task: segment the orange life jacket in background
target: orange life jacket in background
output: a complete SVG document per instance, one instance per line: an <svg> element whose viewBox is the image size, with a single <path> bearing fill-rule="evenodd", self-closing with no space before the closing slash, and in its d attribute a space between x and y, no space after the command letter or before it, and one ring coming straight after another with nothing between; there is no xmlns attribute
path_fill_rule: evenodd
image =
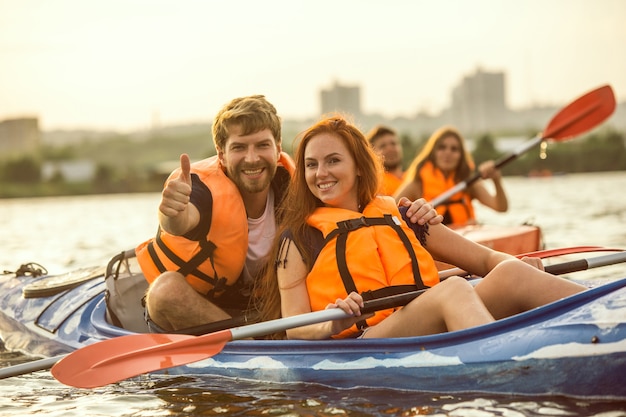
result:
<svg viewBox="0 0 626 417"><path fill-rule="evenodd" d="M394 174L385 171L383 175L380 193L383 195L392 196L403 182L403 178L399 178Z"/></svg>
<svg viewBox="0 0 626 417"><path fill-rule="evenodd" d="M136 249L137 258L145 277L151 283L164 271L177 271L184 275L191 286L200 293L211 296L218 296L226 287L235 283L243 271L248 248L248 227L246 210L239 189L226 175L217 157L213 157L191 164L191 173L198 175L200 179L209 189L212 201L209 225L205 238L199 241L190 240L183 236L175 236L159 228L157 236L142 243ZM287 154L281 153L279 164L291 174L294 167L292 160ZM168 177L179 176L179 168Z"/></svg>
<svg viewBox="0 0 626 417"><path fill-rule="evenodd" d="M460 191L449 198L447 201L436 207L437 212L444 216L444 224L459 226L475 220L475 214L470 194L465 191ZM428 160L421 168L419 172L419 176L421 180L422 192L422 197L430 201L452 188L456 185L453 174L447 179L441 170L437 168Z"/></svg>
<svg viewBox="0 0 626 417"><path fill-rule="evenodd" d="M373 292L389 287L410 285L414 289L436 285L439 281L438 272L432 257L421 245L415 235L402 218L393 198L386 196L379 196L366 206L362 213L338 208L320 207L306 220L309 225L321 231L325 239L325 243L306 279L307 287L312 311L322 310L330 303L335 302L337 298L345 298L349 292L354 291L361 293ZM395 310L389 309L376 312L374 317L367 320L367 325L374 325L390 315ZM333 337L340 338L351 337L361 331L356 325Z"/></svg>

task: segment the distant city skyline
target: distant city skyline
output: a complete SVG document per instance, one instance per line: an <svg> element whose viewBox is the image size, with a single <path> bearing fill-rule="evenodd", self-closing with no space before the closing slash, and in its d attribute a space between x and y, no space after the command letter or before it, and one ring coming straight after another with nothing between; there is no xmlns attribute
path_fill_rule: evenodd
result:
<svg viewBox="0 0 626 417"><path fill-rule="evenodd" d="M240 0L225 2L157 0L0 0L0 120L19 117L38 116L42 130L87 128L129 131L150 128L153 124L168 125L210 121L222 105L234 97L251 94L265 94L286 120L317 117L321 109L320 92L336 83L360 86L362 113L412 117L421 112L437 114L450 106L453 89L477 70L506 73L505 104L512 109L565 104L585 92L603 84L611 84L620 103L626 100L626 0L528 0L520 3L510 0L374 1L370 0L314 1L267 0L263 2Z"/></svg>

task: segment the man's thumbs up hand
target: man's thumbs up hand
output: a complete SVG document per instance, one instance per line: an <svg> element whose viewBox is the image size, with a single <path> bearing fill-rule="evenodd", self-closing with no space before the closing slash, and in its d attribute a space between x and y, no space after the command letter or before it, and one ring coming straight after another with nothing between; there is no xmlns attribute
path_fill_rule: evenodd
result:
<svg viewBox="0 0 626 417"><path fill-rule="evenodd" d="M190 160L187 154L180 155L180 170L177 176L171 178L166 185L162 193L162 197L159 209L162 214L168 217L177 217L187 209L192 188L190 169Z"/></svg>

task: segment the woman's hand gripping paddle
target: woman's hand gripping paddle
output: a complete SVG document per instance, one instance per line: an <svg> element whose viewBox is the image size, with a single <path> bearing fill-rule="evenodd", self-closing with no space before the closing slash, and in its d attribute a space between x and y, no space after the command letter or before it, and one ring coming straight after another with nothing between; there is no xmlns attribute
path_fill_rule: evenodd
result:
<svg viewBox="0 0 626 417"><path fill-rule="evenodd" d="M531 149L545 140L560 142L565 141L581 134L597 126L605 120L614 112L616 105L615 97L612 89L608 84L585 94L569 104L555 115L541 134L539 134L512 153L496 161L495 166L499 168ZM467 179L430 201L434 207L439 206L455 194L465 189L480 178L480 173L477 172Z"/></svg>

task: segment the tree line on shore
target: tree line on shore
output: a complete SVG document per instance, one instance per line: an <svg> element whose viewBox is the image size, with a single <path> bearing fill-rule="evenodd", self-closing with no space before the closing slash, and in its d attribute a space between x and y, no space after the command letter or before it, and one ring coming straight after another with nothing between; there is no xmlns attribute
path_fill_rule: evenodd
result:
<svg viewBox="0 0 626 417"><path fill-rule="evenodd" d="M45 146L36 154L15 155L0 160L0 198L143 192L160 192L168 172L157 168L160 162L174 160L180 153L187 152L195 161L215 154L212 141L204 134L196 134L179 137L155 137L143 142L133 141L123 136L100 142L60 147ZM626 138L625 133L609 128L600 129L573 140L549 144L545 147L533 149L503 167L503 175L531 175L535 173L572 173L626 170ZM44 181L42 173L45 161L93 160L95 167L94 176L86 181L68 181L59 171ZM497 141L492 133L486 133L477 137L472 154L477 164L490 159L497 159L507 154L497 149ZM408 166L427 138L415 139L406 134L401 134L404 158L404 167ZM288 143L282 146L288 152L292 152Z"/></svg>

